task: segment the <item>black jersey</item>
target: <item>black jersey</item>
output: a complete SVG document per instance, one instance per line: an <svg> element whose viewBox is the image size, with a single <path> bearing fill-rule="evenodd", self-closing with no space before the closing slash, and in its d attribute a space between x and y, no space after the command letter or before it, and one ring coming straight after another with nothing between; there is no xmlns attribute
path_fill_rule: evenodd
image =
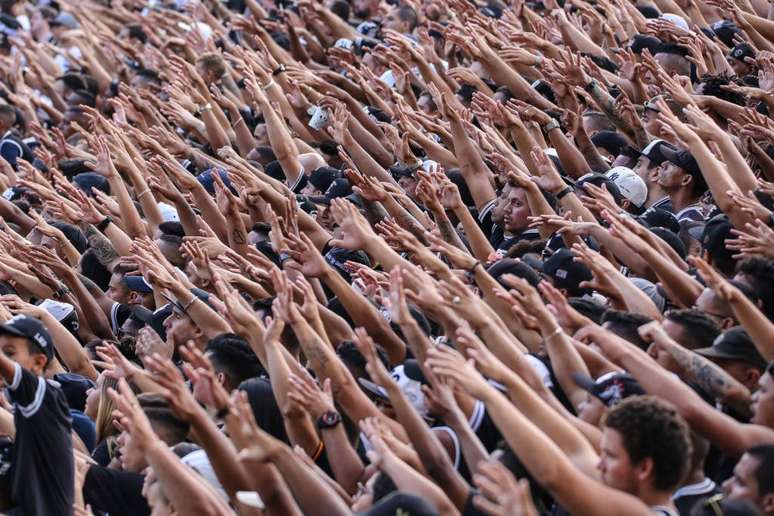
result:
<svg viewBox="0 0 774 516"><path fill-rule="evenodd" d="M11 475L11 494L13 502L24 516L71 515L74 498L74 464L71 431L71 419L65 397L62 391L51 382L35 375L16 364L13 380L8 390L10 400L13 404L16 433L12 456Z"/></svg>

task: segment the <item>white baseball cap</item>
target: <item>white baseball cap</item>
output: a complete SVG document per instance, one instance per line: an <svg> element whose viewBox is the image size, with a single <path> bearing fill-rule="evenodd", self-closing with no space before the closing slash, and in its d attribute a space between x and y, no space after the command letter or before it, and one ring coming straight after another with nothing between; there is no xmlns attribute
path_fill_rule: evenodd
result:
<svg viewBox="0 0 774 516"><path fill-rule="evenodd" d="M630 168L621 166L617 166L609 170L605 175L616 185L623 196L637 207L641 208L647 199L648 191L647 186L643 180Z"/></svg>

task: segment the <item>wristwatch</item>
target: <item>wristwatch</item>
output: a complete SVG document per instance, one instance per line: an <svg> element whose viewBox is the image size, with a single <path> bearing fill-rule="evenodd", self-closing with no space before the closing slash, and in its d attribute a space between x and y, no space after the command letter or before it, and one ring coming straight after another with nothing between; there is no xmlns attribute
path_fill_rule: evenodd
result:
<svg viewBox="0 0 774 516"><path fill-rule="evenodd" d="M550 132L552 130L560 127L560 124L558 120L554 118L552 118L549 122L544 125L543 128L546 133Z"/></svg>
<svg viewBox="0 0 774 516"><path fill-rule="evenodd" d="M597 85L598 84L596 80L592 79L585 87L584 85L584 90L589 93L594 89Z"/></svg>
<svg viewBox="0 0 774 516"><path fill-rule="evenodd" d="M205 111L207 111L212 110L212 106L209 102L205 104L200 106L199 106L197 110L197 114L200 115Z"/></svg>
<svg viewBox="0 0 774 516"><path fill-rule="evenodd" d="M102 221L98 223L96 227L100 232L104 232L105 229L109 226L112 221L112 219L110 216L106 216Z"/></svg>
<svg viewBox="0 0 774 516"><path fill-rule="evenodd" d="M574 188L571 186L566 186L565 188L558 192L555 196L557 200L560 200L567 195L573 192Z"/></svg>
<svg viewBox="0 0 774 516"><path fill-rule="evenodd" d="M280 64L276 69L272 71L272 76L277 76L284 72L285 72L286 68L285 68L284 64Z"/></svg>
<svg viewBox="0 0 774 516"><path fill-rule="evenodd" d="M341 423L341 416L338 412L334 411L327 411L320 416L317 421L317 427L320 429L325 429L332 428Z"/></svg>

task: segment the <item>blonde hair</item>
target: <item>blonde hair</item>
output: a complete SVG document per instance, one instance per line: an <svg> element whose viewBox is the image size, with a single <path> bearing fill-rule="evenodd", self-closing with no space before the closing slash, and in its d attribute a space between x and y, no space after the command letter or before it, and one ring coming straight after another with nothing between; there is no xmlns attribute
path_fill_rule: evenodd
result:
<svg viewBox="0 0 774 516"><path fill-rule="evenodd" d="M98 443L107 438L115 435L118 433L116 428L113 424L113 418L112 413L115 408L114 402L110 397L108 393L108 387L116 388L117 380L107 376L103 376L100 389L98 411L95 419L96 435L96 442Z"/></svg>

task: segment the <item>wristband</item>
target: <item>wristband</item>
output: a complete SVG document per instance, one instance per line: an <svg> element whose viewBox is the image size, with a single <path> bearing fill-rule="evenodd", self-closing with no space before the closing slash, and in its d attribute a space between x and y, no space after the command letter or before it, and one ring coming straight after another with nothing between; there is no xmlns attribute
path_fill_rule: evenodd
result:
<svg viewBox="0 0 774 516"><path fill-rule="evenodd" d="M197 114L201 115L203 112L212 110L212 106L211 103L206 103L205 105L199 106L197 110Z"/></svg>
<svg viewBox="0 0 774 516"><path fill-rule="evenodd" d="M272 76L276 76L275 77L283 73L286 69L284 65L285 64L280 64L276 69L272 71Z"/></svg>
<svg viewBox="0 0 774 516"><path fill-rule="evenodd" d="M265 92L267 90L271 87L276 84L274 80L273 79L269 81L269 82L262 86L262 88Z"/></svg>
<svg viewBox="0 0 774 516"><path fill-rule="evenodd" d="M105 229L112 223L112 219L110 216L106 216L102 221L98 223L96 227L100 232L104 232Z"/></svg>
<svg viewBox="0 0 774 516"><path fill-rule="evenodd" d="M543 343L547 342L548 341L562 333L563 333L563 329L559 326L549 335L547 336L543 339Z"/></svg>
<svg viewBox="0 0 774 516"><path fill-rule="evenodd" d="M199 299L196 295L193 295L192 299L185 305L182 307L182 311L185 313L187 313L188 309Z"/></svg>
<svg viewBox="0 0 774 516"><path fill-rule="evenodd" d="M139 193L136 197L138 201L143 196L151 192L149 188L146 188L146 189Z"/></svg>
<svg viewBox="0 0 774 516"><path fill-rule="evenodd" d="M571 186L566 186L566 187L557 193L555 194L556 200L560 200L567 195L573 192L574 192L574 188Z"/></svg>
<svg viewBox="0 0 774 516"><path fill-rule="evenodd" d="M597 81L593 79L585 86L584 85L584 90L589 93L597 86Z"/></svg>
<svg viewBox="0 0 774 516"><path fill-rule="evenodd" d="M544 131L547 133L554 129L560 128L560 124L558 120L554 118L553 117L550 121L543 126Z"/></svg>

